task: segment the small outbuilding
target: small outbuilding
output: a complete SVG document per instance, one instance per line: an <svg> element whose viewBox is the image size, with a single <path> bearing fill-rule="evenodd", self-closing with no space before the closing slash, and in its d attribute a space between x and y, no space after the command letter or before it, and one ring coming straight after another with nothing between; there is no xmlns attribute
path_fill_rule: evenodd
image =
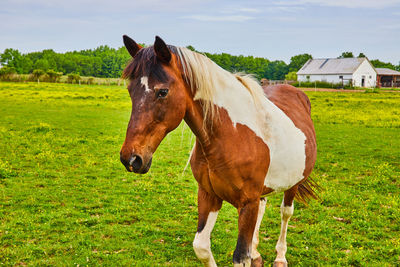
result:
<svg viewBox="0 0 400 267"><path fill-rule="evenodd" d="M398 71L386 68L375 68L377 73L377 87L400 87L400 72Z"/></svg>
<svg viewBox="0 0 400 267"><path fill-rule="evenodd" d="M367 58L325 58L321 59L309 59L297 73L298 81L303 82L310 81L308 82L323 81L330 83L343 84L351 84L357 87L375 87L377 84L376 80L377 78L377 73L373 66Z"/></svg>

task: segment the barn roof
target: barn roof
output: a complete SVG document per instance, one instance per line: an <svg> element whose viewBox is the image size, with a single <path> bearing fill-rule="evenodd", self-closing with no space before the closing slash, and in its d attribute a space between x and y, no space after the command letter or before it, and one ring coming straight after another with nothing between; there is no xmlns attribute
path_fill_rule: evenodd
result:
<svg viewBox="0 0 400 267"><path fill-rule="evenodd" d="M353 74L357 69L363 61L368 60L365 58L325 58L323 59L311 59L305 63L303 67L296 73L298 74Z"/></svg>
<svg viewBox="0 0 400 267"><path fill-rule="evenodd" d="M398 71L386 68L375 68L377 72L378 75L388 75L390 76L394 75L396 76L400 75L400 72Z"/></svg>

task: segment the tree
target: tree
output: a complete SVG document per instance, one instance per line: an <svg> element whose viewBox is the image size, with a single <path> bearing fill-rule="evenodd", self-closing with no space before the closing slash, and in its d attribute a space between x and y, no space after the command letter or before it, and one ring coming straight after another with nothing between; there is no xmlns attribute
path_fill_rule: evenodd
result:
<svg viewBox="0 0 400 267"><path fill-rule="evenodd" d="M5 67L0 68L0 76L6 75L15 74L16 72L15 68L7 66L3 66Z"/></svg>
<svg viewBox="0 0 400 267"><path fill-rule="evenodd" d="M0 63L7 66L12 67L16 70L17 73L22 73L22 68L23 64L22 60L23 58L21 54L18 50L10 48L8 48L4 50L0 57Z"/></svg>
<svg viewBox="0 0 400 267"><path fill-rule="evenodd" d="M292 81L297 81L297 73L294 71L292 71L285 75L285 80Z"/></svg>
<svg viewBox="0 0 400 267"><path fill-rule="evenodd" d="M3 65L12 65L9 67L13 67L13 62L22 55L20 53L18 50L10 48L8 48L4 50L4 51L1 55L0 59L0 63Z"/></svg>
<svg viewBox="0 0 400 267"><path fill-rule="evenodd" d="M32 60L28 57L27 56L23 56L21 62L22 66L21 67L21 74L27 74L32 72L33 70L33 64Z"/></svg>
<svg viewBox="0 0 400 267"><path fill-rule="evenodd" d="M283 80L285 76L288 72L288 65L283 61L275 60L277 61L270 62L263 76L270 80Z"/></svg>
<svg viewBox="0 0 400 267"><path fill-rule="evenodd" d="M37 82L39 83L40 77L45 74L45 71L41 69L35 69L32 73L32 75Z"/></svg>
<svg viewBox="0 0 400 267"><path fill-rule="evenodd" d="M192 51L196 51L196 50L193 46L189 45L187 46L186 47L186 48Z"/></svg>
<svg viewBox="0 0 400 267"><path fill-rule="evenodd" d="M366 58L366 55L364 53L360 52L358 56L358 58Z"/></svg>
<svg viewBox="0 0 400 267"><path fill-rule="evenodd" d="M45 59L41 59L37 60L34 64L34 68L36 69L40 69L44 71L47 71L49 68L49 62Z"/></svg>
<svg viewBox="0 0 400 267"><path fill-rule="evenodd" d="M389 63L383 62L377 59L370 61L372 65L376 68L387 68L395 70L397 68L391 63Z"/></svg>
<svg viewBox="0 0 400 267"><path fill-rule="evenodd" d="M344 52L337 58L354 58L354 56L352 52Z"/></svg>
<svg viewBox="0 0 400 267"><path fill-rule="evenodd" d="M304 53L306 54L301 54L291 57L291 60L289 66L289 71L292 72L296 72L310 59L312 59L312 55L308 54Z"/></svg>
<svg viewBox="0 0 400 267"><path fill-rule="evenodd" d="M16 71L14 67L11 67L5 66L1 68L0 69L0 79L3 80L10 80L13 75L16 74Z"/></svg>

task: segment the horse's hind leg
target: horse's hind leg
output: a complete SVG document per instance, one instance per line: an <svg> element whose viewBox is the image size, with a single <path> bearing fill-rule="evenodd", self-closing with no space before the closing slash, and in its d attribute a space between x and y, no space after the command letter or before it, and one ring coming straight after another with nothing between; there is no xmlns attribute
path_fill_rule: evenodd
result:
<svg viewBox="0 0 400 267"><path fill-rule="evenodd" d="M208 266L212 267L217 266L213 257L210 246L210 235L212 231L216 221L219 209L220 209L223 201L216 196L208 193L199 186L198 195L198 211L199 215L198 222L198 227L193 244L194 250L197 256L202 262L204 266Z"/></svg>
<svg viewBox="0 0 400 267"><path fill-rule="evenodd" d="M260 254L257 250L257 247L259 243L259 230L265 210L267 200L265 199L267 198L261 198L260 201L258 213L257 220L255 228L253 235L252 247L251 258L251 266L254 267L258 267L263 266L263 262L262 258Z"/></svg>
<svg viewBox="0 0 400 267"><path fill-rule="evenodd" d="M294 209L293 200L298 188L299 187L295 186L284 192L284 197L281 206L281 230L279 238L276 246L277 256L274 262L274 267L287 266L287 261L285 255L287 250L286 237L288 224L289 220L293 213Z"/></svg>

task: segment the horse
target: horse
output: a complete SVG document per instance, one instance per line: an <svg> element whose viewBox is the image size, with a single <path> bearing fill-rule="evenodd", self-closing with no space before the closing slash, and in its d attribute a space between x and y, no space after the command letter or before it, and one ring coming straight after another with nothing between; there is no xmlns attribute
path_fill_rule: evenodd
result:
<svg viewBox="0 0 400 267"><path fill-rule="evenodd" d="M263 266L263 260L257 249L259 241L259 230L266 204L266 196L283 191L284 195L281 206L281 231L276 247L277 255L273 266L287 266L286 253L287 249L286 240L288 222L294 211L294 199L305 203L312 198L316 198L317 184L309 178L316 160L316 137L311 115L311 105L307 96L301 91L290 85L279 85L262 88L256 80L250 76L242 74L233 74L223 69L204 55L185 48L168 45L157 35L153 46L143 48L125 34L122 41L132 58L123 71L123 78L129 79L128 89L132 102L132 109L125 140L120 151L120 160L129 172L144 174L149 170L152 162L152 156L165 136L179 125L183 119L197 138L189 158L192 172L198 184L198 225L193 244L195 253L204 266L217 266L210 248L210 236L223 201L227 201L238 210L238 237L233 256L233 266Z"/></svg>

